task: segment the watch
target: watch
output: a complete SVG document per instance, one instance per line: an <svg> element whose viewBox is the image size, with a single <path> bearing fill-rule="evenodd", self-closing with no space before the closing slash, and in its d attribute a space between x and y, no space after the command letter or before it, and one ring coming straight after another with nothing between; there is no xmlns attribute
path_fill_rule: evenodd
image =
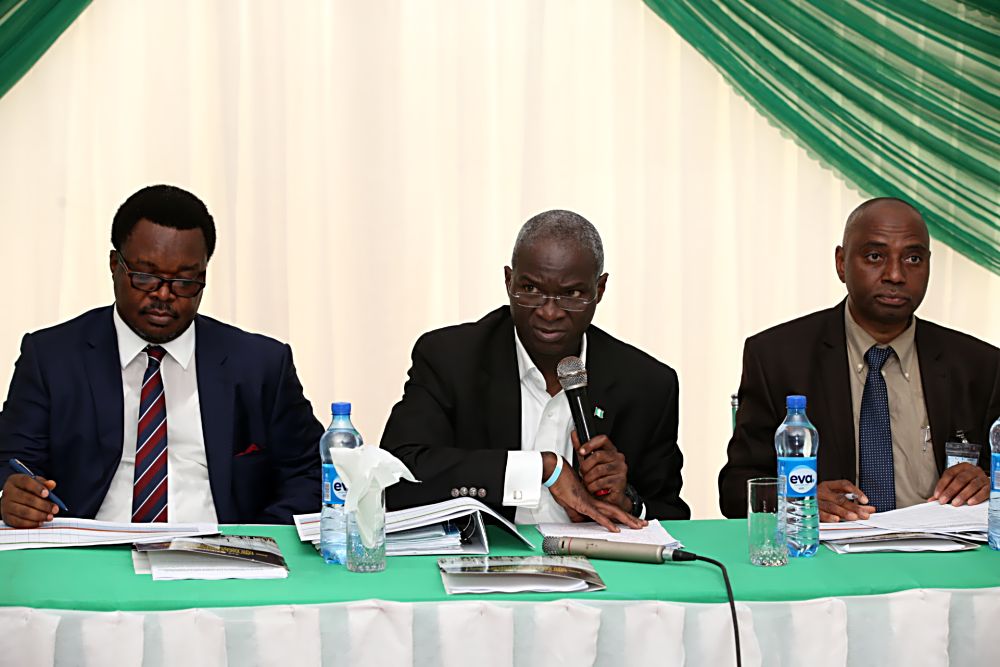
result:
<svg viewBox="0 0 1000 667"><path fill-rule="evenodd" d="M625 497L629 499L633 504L630 513L632 516L637 517L641 516L643 505L641 498L636 490L631 484L627 484L624 491Z"/></svg>

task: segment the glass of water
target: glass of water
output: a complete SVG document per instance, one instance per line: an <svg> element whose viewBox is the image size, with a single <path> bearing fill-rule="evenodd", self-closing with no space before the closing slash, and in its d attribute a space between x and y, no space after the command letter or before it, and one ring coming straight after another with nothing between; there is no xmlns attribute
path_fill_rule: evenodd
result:
<svg viewBox="0 0 1000 667"><path fill-rule="evenodd" d="M788 556L784 526L778 506L778 478L774 477L748 479L748 537L749 557L751 564L759 566L781 566L786 564Z"/></svg>
<svg viewBox="0 0 1000 667"><path fill-rule="evenodd" d="M358 510L346 513L346 568L354 572L381 572L386 568L385 494L382 490L370 500L366 497L361 500Z"/></svg>

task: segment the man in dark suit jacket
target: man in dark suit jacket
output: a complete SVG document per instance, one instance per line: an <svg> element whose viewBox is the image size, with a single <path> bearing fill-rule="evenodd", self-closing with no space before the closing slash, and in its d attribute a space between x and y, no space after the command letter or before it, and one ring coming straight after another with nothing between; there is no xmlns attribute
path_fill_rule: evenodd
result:
<svg viewBox="0 0 1000 667"><path fill-rule="evenodd" d="M61 513L47 496L58 481L58 495L69 508L68 516L117 520L216 520L222 523L290 523L292 514L314 511L319 506L320 468L317 445L323 430L302 393L288 346L196 314L215 241L214 223L203 203L191 194L170 186L151 186L128 198L114 218L110 264L116 295L116 306L95 309L67 322L25 336L0 421L0 484L4 484L0 505L5 523L22 527L35 526ZM163 490L163 514L145 519L136 519L136 459L142 460L143 442L143 421L137 421L141 388L150 382L161 382L164 398L149 414L163 410ZM39 477L16 474L5 465L8 458L16 457ZM153 378L153 347L166 350Z"/></svg>
<svg viewBox="0 0 1000 667"><path fill-rule="evenodd" d="M471 495L520 520L593 519L605 525L628 518L689 518L689 510L680 498L682 457L677 445L678 383L674 370L589 324L604 291L603 252L596 229L580 216L566 211L549 211L529 220L522 229L504 278L511 303L477 321L427 333L416 342L402 400L392 409L381 443L409 466L421 484L400 483L388 490L387 502L398 507L433 502L459 495ZM585 355L596 436L581 446L572 429L571 415L556 376L557 362L569 355ZM537 461L538 451L542 457L527 477L519 476L523 461ZM574 453L579 457L579 474L573 470ZM540 485L556 477L546 492Z"/></svg>
<svg viewBox="0 0 1000 667"><path fill-rule="evenodd" d="M985 471L965 463L945 469L945 443L962 430L970 441L981 445L980 466L988 465L988 428L1000 412L1000 350L985 342L912 316L927 289L930 251L926 227L916 209L901 200L882 198L863 203L848 219L843 244L836 252L837 271L850 293L842 304L769 329L746 340L736 426L728 450L728 460L719 477L721 511L728 517L746 516L746 481L752 477L773 476L777 467L773 433L785 417L785 397L793 393L808 396L807 414L819 433L818 468L821 518L825 521L864 519L880 508L868 506L864 489L859 488L858 413L867 368L860 350L866 344L894 346L896 358L881 371L889 387L890 418L899 411L912 417L892 422L897 503L910 504L926 497L955 504L983 502L989 496ZM904 399L893 405L892 382L899 383ZM921 437L911 432L925 424L930 428ZM853 493L863 502L851 502L846 494ZM905 475L927 479L916 484ZM908 501L901 490L912 488Z"/></svg>

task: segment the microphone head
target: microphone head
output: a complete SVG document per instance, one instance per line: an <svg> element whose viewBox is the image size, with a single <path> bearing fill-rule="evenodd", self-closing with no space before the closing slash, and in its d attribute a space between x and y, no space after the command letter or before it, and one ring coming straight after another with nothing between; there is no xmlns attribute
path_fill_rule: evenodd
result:
<svg viewBox="0 0 1000 667"><path fill-rule="evenodd" d="M560 538L555 536L548 536L543 539L542 547L545 554L552 555L560 555L559 546Z"/></svg>
<svg viewBox="0 0 1000 667"><path fill-rule="evenodd" d="M557 366L557 375L559 382L563 389L567 391L587 386L588 380L586 367L580 358L575 356L567 356L560 361Z"/></svg>

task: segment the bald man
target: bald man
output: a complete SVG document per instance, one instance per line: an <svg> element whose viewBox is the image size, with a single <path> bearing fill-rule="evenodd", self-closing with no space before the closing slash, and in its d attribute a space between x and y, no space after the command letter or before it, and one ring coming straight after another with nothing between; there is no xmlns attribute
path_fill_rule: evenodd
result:
<svg viewBox="0 0 1000 667"><path fill-rule="evenodd" d="M746 481L752 477L776 475L777 465L773 434L786 415L785 396L800 393L808 398L807 414L819 432L818 495L821 521L865 519L875 512L905 507L930 500L956 505L981 503L988 499L988 428L1000 413L1000 349L970 336L914 317L927 289L931 255L927 228L917 208L896 198L876 198L863 203L847 218L842 245L835 250L836 274L847 287L848 297L836 306L769 329L746 340L736 425L728 447L728 460L719 477L721 511L728 517L746 516ZM979 468L966 462L945 469L945 442L956 439L959 431L980 447Z"/></svg>

